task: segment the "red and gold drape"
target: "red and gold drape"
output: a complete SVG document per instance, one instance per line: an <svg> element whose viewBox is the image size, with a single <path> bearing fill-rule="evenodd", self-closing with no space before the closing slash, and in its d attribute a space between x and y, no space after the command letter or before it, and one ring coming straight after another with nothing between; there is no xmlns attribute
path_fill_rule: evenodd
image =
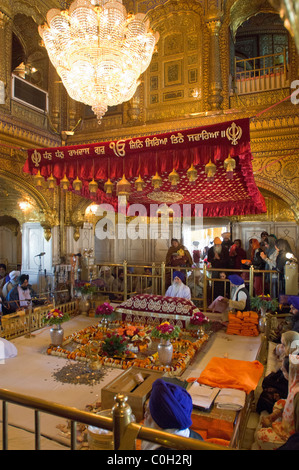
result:
<svg viewBox="0 0 299 470"><path fill-rule="evenodd" d="M130 204L139 203L149 208L150 204L172 203L183 204L203 204L203 217L218 217L261 213L266 211L265 203L255 183L252 167L252 157L250 143L249 119L242 119L202 127L122 140L53 148L30 149L23 171L34 175L39 171L46 180L52 173L58 184L65 174L70 182L69 190L72 190L72 183L77 177L83 182L81 195L100 203L105 202L117 207L117 197L115 191L109 198L104 191L104 184L109 177L114 184L124 175L131 184ZM235 159L236 166L233 172L233 179L228 178L223 164L229 155ZM217 170L213 181L208 182L204 166L211 160L215 164ZM187 171L192 163L199 175L195 182L190 183L187 176ZM162 177L162 186L154 192L151 181L156 172ZM172 186L168 177L174 168L181 179L176 186ZM95 195L90 195L88 183L93 179L98 182L98 189ZM137 191L134 184L140 173L144 183L143 191Z"/></svg>

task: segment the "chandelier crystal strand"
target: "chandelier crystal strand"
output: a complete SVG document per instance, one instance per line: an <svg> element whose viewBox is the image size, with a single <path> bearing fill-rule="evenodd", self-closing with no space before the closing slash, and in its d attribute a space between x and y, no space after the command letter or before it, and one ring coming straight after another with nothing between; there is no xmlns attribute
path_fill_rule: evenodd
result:
<svg viewBox="0 0 299 470"><path fill-rule="evenodd" d="M96 5L90 0L75 0L70 6L68 11L61 11L57 9L51 9L47 15L47 24L39 27L39 32L43 40L50 59L57 71L70 97L75 100L91 106L93 111L97 116L99 124L109 106L115 106L131 99L139 84L139 78L149 65L160 34L152 32L144 14L128 15L121 0L102 0Z"/></svg>

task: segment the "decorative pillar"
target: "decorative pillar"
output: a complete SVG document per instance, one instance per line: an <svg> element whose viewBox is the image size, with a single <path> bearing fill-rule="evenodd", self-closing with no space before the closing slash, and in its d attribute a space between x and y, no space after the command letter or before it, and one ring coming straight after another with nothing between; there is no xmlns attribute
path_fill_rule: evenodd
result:
<svg viewBox="0 0 299 470"><path fill-rule="evenodd" d="M128 108L128 115L131 121L139 121L140 113L141 111L140 106L141 102L140 95L140 90L141 84L140 84L131 100L129 101Z"/></svg>
<svg viewBox="0 0 299 470"><path fill-rule="evenodd" d="M52 63L49 60L49 112L50 124L53 130L58 134L60 134L61 128L61 88L62 86L61 79L58 74Z"/></svg>
<svg viewBox="0 0 299 470"><path fill-rule="evenodd" d="M11 87L11 74L12 52L12 19L6 14L0 11L0 81L2 82L4 89L4 101L1 106L5 111L10 111Z"/></svg>
<svg viewBox="0 0 299 470"><path fill-rule="evenodd" d="M221 94L222 90L221 65L220 58L219 33L221 25L221 21L218 19L214 20L207 21L207 25L210 35L210 49L209 54L211 58L209 69L209 95L208 99L210 106L210 110L220 110L223 99Z"/></svg>

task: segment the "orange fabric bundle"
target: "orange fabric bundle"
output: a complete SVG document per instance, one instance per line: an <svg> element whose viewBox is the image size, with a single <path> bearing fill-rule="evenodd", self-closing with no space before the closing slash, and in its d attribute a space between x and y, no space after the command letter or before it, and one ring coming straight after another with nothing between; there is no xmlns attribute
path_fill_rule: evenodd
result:
<svg viewBox="0 0 299 470"><path fill-rule="evenodd" d="M227 358L213 357L203 371L197 381L200 383L214 387L225 388L230 388L244 390L247 394L255 389L263 373L264 366L258 361L251 362L247 361L231 359Z"/></svg>
<svg viewBox="0 0 299 470"><path fill-rule="evenodd" d="M246 336L258 336L259 332L257 327L258 323L258 313L251 311L247 311L243 312L239 311L234 314L231 312L229 312L228 317L228 325L226 333L228 334L232 334Z"/></svg>
<svg viewBox="0 0 299 470"><path fill-rule="evenodd" d="M227 421L215 418L212 418L207 415L204 416L194 413L193 412L191 417L192 421L191 429L192 429L202 435L203 439L208 441L210 439L222 439L229 442L233 433L234 427L233 421Z"/></svg>

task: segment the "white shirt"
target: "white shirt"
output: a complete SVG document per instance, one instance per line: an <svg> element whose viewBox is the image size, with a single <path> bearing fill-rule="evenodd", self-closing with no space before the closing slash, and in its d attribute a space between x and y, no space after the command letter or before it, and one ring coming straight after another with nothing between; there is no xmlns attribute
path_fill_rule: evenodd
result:
<svg viewBox="0 0 299 470"><path fill-rule="evenodd" d="M182 283L181 282L178 286L174 284L171 285L167 290L165 294L165 296L174 297L184 298L190 300L191 298L191 292L189 287Z"/></svg>
<svg viewBox="0 0 299 470"><path fill-rule="evenodd" d="M238 309L243 311L246 306L247 296L245 292L238 292L242 289L245 288L245 283L244 283L239 286L234 287L233 289L232 296L231 300L229 300L229 308L233 308ZM235 299L239 298L238 299L238 300Z"/></svg>

